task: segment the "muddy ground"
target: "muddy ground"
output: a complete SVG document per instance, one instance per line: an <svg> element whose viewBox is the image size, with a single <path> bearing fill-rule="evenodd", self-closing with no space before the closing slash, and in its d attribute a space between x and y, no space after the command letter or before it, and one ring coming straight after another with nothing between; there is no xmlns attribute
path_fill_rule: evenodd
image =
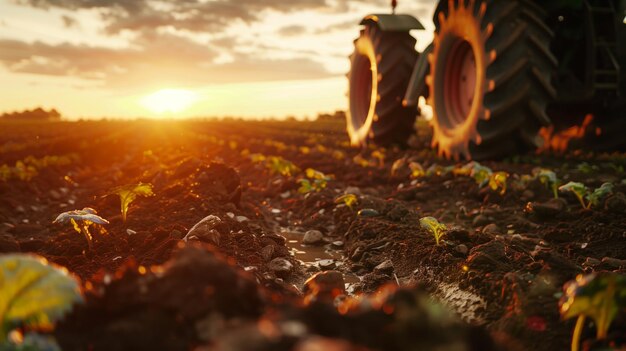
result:
<svg viewBox="0 0 626 351"><path fill-rule="evenodd" d="M81 279L87 300L56 327L55 336L65 350L567 350L574 322L559 320L558 303L563 284L582 273L626 270L626 155L571 152L564 155L523 155L483 165L510 174L506 193L479 187L472 177L437 171L433 165L448 166L456 163L436 158L425 137L413 139L410 149L350 148L341 119L310 122L243 122L239 121L22 123L0 123L0 165L58 155L56 159L0 182L0 252L33 252L69 269ZM592 209L583 209L571 194L561 194L558 201L540 181L520 182L537 167L553 170L562 181L580 181L590 187L613 182L613 193ZM95 245L89 250L85 239L69 225L52 224L59 212L92 207L111 223L92 230ZM141 182L153 184L155 196L133 201L125 224L122 220L118 196L108 194L113 187ZM305 194L298 191L309 167L330 176L323 189ZM419 225L419 218L433 216L450 228L440 245ZM396 160L404 158L436 173L415 178L407 166L392 168ZM610 339L613 345L623 345L626 323L621 316L611 327ZM298 166L290 174L279 167L267 167L274 155ZM359 201L351 206L334 201L343 194L354 194ZM582 339L591 341L595 331L590 323ZM194 225L210 215L198 231L186 236ZM320 276L305 285L305 281L315 273L337 271Z"/></svg>

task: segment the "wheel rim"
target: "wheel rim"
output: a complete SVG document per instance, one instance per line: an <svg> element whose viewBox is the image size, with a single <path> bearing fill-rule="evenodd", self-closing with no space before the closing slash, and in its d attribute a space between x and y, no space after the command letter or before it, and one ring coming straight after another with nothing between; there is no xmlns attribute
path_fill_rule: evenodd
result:
<svg viewBox="0 0 626 351"><path fill-rule="evenodd" d="M443 82L440 86L442 93L445 113L441 116L441 122L445 124L449 128L454 128L464 123L470 113L474 98L476 79L477 81L475 58L470 44L466 41L459 38L451 38L448 51L444 72Z"/></svg>
<svg viewBox="0 0 626 351"><path fill-rule="evenodd" d="M359 128L365 124L367 120L371 104L372 86L372 73L371 64L367 56L357 54L354 59L353 70L353 75L350 92L351 92L350 101L352 101L352 110L351 117L352 123L355 128Z"/></svg>
<svg viewBox="0 0 626 351"><path fill-rule="evenodd" d="M429 58L431 70L426 79L429 89L429 103L433 108L434 117L431 121L433 132L432 146L438 148L439 155L457 159L462 155L470 159L469 146L470 141L480 145L481 138L477 130L478 120L489 118L490 111L486 110L483 104L484 95L492 84L486 80L486 68L495 58L495 51L485 52L485 43L494 28L492 24L481 25L486 9L485 2L480 5L478 11L474 12L473 1L468 6L463 1L449 5L447 17L443 12L438 12L439 28L433 41L433 51Z"/></svg>

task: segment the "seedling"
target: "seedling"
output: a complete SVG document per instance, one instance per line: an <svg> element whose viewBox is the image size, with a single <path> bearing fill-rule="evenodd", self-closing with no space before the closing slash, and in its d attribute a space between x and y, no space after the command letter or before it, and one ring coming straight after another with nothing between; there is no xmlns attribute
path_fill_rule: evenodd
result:
<svg viewBox="0 0 626 351"><path fill-rule="evenodd" d="M415 179L416 178L425 177L426 173L424 169L420 163L414 162L410 162L409 164L409 168L411 171L411 178Z"/></svg>
<svg viewBox="0 0 626 351"><path fill-rule="evenodd" d="M491 174L488 181L488 184L491 189L495 191L500 188L501 189L500 194L500 195L504 195L507 189L507 180L509 176L508 172L501 171L500 172L496 172Z"/></svg>
<svg viewBox="0 0 626 351"><path fill-rule="evenodd" d="M305 194L315 191L318 192L326 188L328 182L333 178L309 167L305 172L307 179L303 178L298 180L301 185L297 192Z"/></svg>
<svg viewBox="0 0 626 351"><path fill-rule="evenodd" d="M428 231L434 236L437 247L440 243L441 238L445 235L447 231L447 227L443 224L439 222L436 218L428 216L430 217L424 217L419 220L420 226L424 229Z"/></svg>
<svg viewBox="0 0 626 351"><path fill-rule="evenodd" d="M359 154L354 157L353 158L353 162L358 165L365 168L368 167L372 166L370 162L364 158Z"/></svg>
<svg viewBox="0 0 626 351"><path fill-rule="evenodd" d="M281 157L277 156L269 156L266 160L266 167L270 170L272 174L279 174L288 177L292 177L295 173L299 172L299 168L291 162Z"/></svg>
<svg viewBox="0 0 626 351"><path fill-rule="evenodd" d="M477 162L473 162L473 166L471 169L470 175L476 182L481 188L488 184L493 172L490 168L481 165Z"/></svg>
<svg viewBox="0 0 626 351"><path fill-rule="evenodd" d="M558 188L562 191L569 191L575 194L575 195L583 207L583 208L588 209L592 206L597 206L602 198L613 192L613 184L609 183L604 183L598 188L592 191L583 184L578 182L570 182Z"/></svg>
<svg viewBox="0 0 626 351"><path fill-rule="evenodd" d="M588 191L587 187L583 184L578 182L571 182L566 184L559 187L559 191L568 191L573 193L576 197L580 203L583 208L588 209L590 206L590 202L588 205L585 201L585 196L587 195Z"/></svg>
<svg viewBox="0 0 626 351"><path fill-rule="evenodd" d="M76 231L84 236L88 244L89 250L91 250L93 245L93 238L89 231L89 227L93 224L97 224L101 225L110 223L107 220L97 215L96 209L88 208L84 208L81 210L77 210L69 211L59 214L53 223L71 223Z"/></svg>
<svg viewBox="0 0 626 351"><path fill-rule="evenodd" d="M626 276L613 273L606 273L602 274L591 274L584 276L580 275L573 281L568 282L564 286L564 294L560 301L560 314L563 319L578 317L572 338L571 350L575 351L579 350L580 339L584 326L586 317L592 318L596 326L596 338L602 340L606 338L611 324L620 310L626 309Z"/></svg>
<svg viewBox="0 0 626 351"><path fill-rule="evenodd" d="M559 181L556 175L553 171L545 169L540 169L535 172L535 178L539 179L540 182L552 190L554 198L558 198Z"/></svg>
<svg viewBox="0 0 626 351"><path fill-rule="evenodd" d="M352 194L345 194L340 196L334 200L335 204L339 204L343 203L344 204L351 209L353 209L353 206L358 203L358 199L356 195Z"/></svg>
<svg viewBox="0 0 626 351"><path fill-rule="evenodd" d="M600 200L613 192L613 184L611 183L603 183L600 187L596 189L592 192L586 195L586 197L588 201L588 205L591 206L596 206L599 204Z"/></svg>
<svg viewBox="0 0 626 351"><path fill-rule="evenodd" d="M148 183L140 183L136 184L131 184L123 186L117 187L111 190L109 194L117 194L120 198L122 218L124 223L126 222L128 210L131 203L139 196L145 197L154 196L152 184Z"/></svg>
<svg viewBox="0 0 626 351"><path fill-rule="evenodd" d="M394 161L391 168L391 176L396 176L398 173L398 171L406 166L407 160L405 156Z"/></svg>
<svg viewBox="0 0 626 351"><path fill-rule="evenodd" d="M48 263L44 258L35 255L11 254L0 256L0 348L6 345L9 333L13 329L19 326L23 326L29 329L52 329L53 323L69 311L73 304L83 301L78 281L67 273L67 270Z"/></svg>

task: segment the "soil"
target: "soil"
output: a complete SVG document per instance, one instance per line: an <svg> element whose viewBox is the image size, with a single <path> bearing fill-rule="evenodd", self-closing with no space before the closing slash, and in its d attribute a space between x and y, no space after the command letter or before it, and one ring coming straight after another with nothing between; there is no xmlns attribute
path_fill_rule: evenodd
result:
<svg viewBox="0 0 626 351"><path fill-rule="evenodd" d="M626 272L626 185L624 181L626 154L594 154L577 151L561 155L521 155L483 165L511 174L505 194L478 186L472 178L448 173L411 179L407 166L391 172L393 162L404 157L425 167L456 165L453 161L440 160L429 147L424 126L408 149L351 149L341 120L327 119L313 122L187 121L96 121L33 123L1 122L0 163L12 166L28 157L67 156L68 162L42 166L30 180L0 180L0 253L19 252L39 254L66 268L81 280L86 302L76 307L55 329L55 338L65 350L567 350L575 321L559 319L558 302L564 283L583 273L609 271ZM612 194L591 209L584 209L568 193L553 201L551 191L538 181L515 187L521 177L539 167L553 170L563 181L580 181L592 188L609 181L615 184ZM89 250L85 238L68 225L51 223L60 212L91 207L111 223L93 229L93 250ZM131 203L127 221L122 221L119 196L109 194L113 187L141 182L153 184L155 197L139 197ZM304 194L297 191L308 167L332 176L323 189ZM254 155L279 156L300 168L291 175L276 174L262 162L253 162ZM433 216L450 228L439 246L420 225L419 218ZM626 321L622 315L611 326L609 341L615 349L625 346ZM183 240L192 227L210 214L219 218L208 234ZM304 234L313 229L324 235L316 245L303 245ZM346 192L356 195L359 202L351 207L334 200ZM591 324L583 335L586 345L599 349ZM315 273L338 270L344 277L324 278L324 272L305 284Z"/></svg>

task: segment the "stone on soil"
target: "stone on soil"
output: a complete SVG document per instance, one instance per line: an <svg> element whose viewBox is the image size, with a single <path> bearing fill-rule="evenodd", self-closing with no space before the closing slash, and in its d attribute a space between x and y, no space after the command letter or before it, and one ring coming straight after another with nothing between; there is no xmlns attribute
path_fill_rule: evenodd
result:
<svg viewBox="0 0 626 351"><path fill-rule="evenodd" d="M293 264L285 258L282 258L278 257L280 258L275 258L269 262L268 266L270 270L280 277L285 277L289 275L293 268Z"/></svg>
<svg viewBox="0 0 626 351"><path fill-rule="evenodd" d="M309 301L318 301L332 303L337 296L345 294L345 282L343 276L343 274L337 271L329 270L331 271L320 272L313 275L306 281L303 288L303 292L305 295L305 299Z"/></svg>
<svg viewBox="0 0 626 351"><path fill-rule="evenodd" d="M318 230L308 230L304 235L302 242L306 245L318 245L323 243L324 241L324 237L322 233Z"/></svg>
<svg viewBox="0 0 626 351"><path fill-rule="evenodd" d="M220 239L220 233L215 230L215 227L221 223L221 219L214 215L209 215L200 221L192 227L183 239L183 241L193 240L197 240L211 243L215 245L219 245Z"/></svg>

